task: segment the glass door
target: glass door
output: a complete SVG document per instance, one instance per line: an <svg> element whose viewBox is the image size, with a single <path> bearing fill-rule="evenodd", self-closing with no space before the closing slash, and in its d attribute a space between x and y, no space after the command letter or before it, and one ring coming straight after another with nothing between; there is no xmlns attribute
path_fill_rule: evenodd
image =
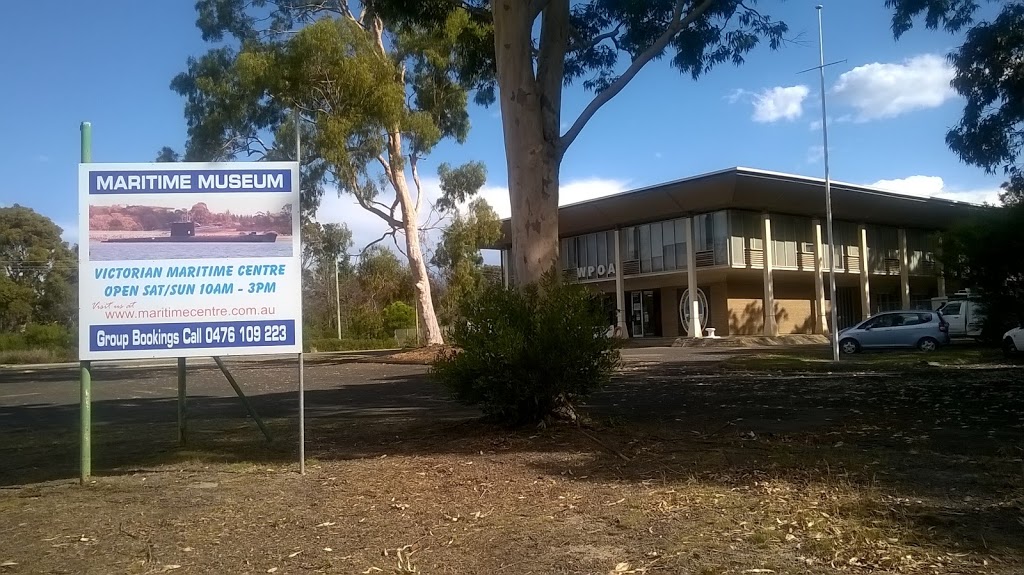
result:
<svg viewBox="0 0 1024 575"><path fill-rule="evenodd" d="M642 292L630 292L630 298L631 302L630 307L630 322L631 320L630 331L632 337L644 337L643 309Z"/></svg>
<svg viewBox="0 0 1024 575"><path fill-rule="evenodd" d="M630 302L631 333L632 337L649 337L657 335L656 311L656 292L653 290L630 292Z"/></svg>

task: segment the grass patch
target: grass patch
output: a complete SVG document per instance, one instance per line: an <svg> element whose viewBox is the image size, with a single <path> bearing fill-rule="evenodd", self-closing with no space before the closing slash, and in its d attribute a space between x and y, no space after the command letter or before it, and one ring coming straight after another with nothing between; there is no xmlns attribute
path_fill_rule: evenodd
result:
<svg viewBox="0 0 1024 575"><path fill-rule="evenodd" d="M841 355L838 364L832 361L831 351L817 346L807 349L796 349L739 355L723 362L723 367L757 371L773 370L792 371L845 372L871 370L903 371L939 367L960 367L1005 365L1006 360L1000 350L968 344L960 344L946 347L933 352L891 350L881 351L868 351L852 355Z"/></svg>
<svg viewBox="0 0 1024 575"><path fill-rule="evenodd" d="M0 365L19 365L34 364L57 363L71 361L77 357L77 354L65 350L61 350L46 348L35 348L33 349L17 349L0 351Z"/></svg>
<svg viewBox="0 0 1024 575"><path fill-rule="evenodd" d="M393 338L370 339L368 338L320 338L309 340L304 342L304 351L308 353L315 352L356 351L368 350L391 349L401 348L406 346L408 342L401 342Z"/></svg>

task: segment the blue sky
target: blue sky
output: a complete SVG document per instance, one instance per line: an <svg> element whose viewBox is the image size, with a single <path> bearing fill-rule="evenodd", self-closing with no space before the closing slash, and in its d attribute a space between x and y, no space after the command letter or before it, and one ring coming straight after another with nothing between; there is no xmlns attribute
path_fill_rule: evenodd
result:
<svg viewBox="0 0 1024 575"><path fill-rule="evenodd" d="M185 58L207 50L195 27L193 1L141 2L134 0L99 0L92 2L65 2L43 21L31 3L14 3L4 9L10 22L35 22L39 24L9 27L0 38L0 51L10 55L5 76L12 80L0 94L8 136L0 142L1 204L25 204L56 220L73 242L76 233L79 122L92 121L94 162L147 162L166 144L181 150L185 136L182 100L167 87L171 78L184 68ZM813 0L762 0L759 7L790 24L791 36L802 41L775 52L758 48L742 67L723 65L696 82L672 70L665 61L651 63L623 92L597 113L566 155L561 174L563 204L736 165L814 176L822 175L818 74L797 72L818 64L816 13ZM826 70L832 176L840 181L883 186L900 192L976 201L995 198L1001 179L960 163L944 143L945 131L958 121L962 103L947 87L951 74L943 56L961 40L945 33L914 29L898 42L892 39L883 0L824 0L826 61L847 60ZM440 162L484 161L490 173L484 194L502 215L507 215L506 173L500 122L496 107L472 109L473 130L466 144L443 143L420 165L428 188L437 189L433 176ZM325 221L345 221L353 228L358 243L374 240L384 227L346 198L326 199L318 217ZM574 86L565 93L563 120L567 128L593 96Z"/></svg>

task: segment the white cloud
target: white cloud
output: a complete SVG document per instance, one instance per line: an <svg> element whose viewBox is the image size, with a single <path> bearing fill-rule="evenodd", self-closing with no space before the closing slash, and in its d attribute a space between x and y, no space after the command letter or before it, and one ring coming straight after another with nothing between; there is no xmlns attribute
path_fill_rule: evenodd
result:
<svg viewBox="0 0 1024 575"><path fill-rule="evenodd" d="M759 123L772 123L782 120L791 121L803 116L803 104L810 92L808 87L803 85L796 86L767 88L757 92L751 92L740 89L733 91L727 98L730 103L734 103L742 99L749 100L753 106L752 120Z"/></svg>
<svg viewBox="0 0 1024 575"><path fill-rule="evenodd" d="M338 196L333 190L327 190L315 218L322 223L346 223L353 235L354 250L358 251L371 242L378 239L389 227L377 216L365 210L349 195ZM560 206L622 192L627 189L627 182L613 179L591 178L564 182L560 188ZM487 185L478 192L492 207L501 218L508 218L511 214L510 202L507 186ZM424 199L421 217L421 224L425 224L430 214L430 204L441 196L440 183L436 178L424 178L422 182L426 195ZM428 250L432 250L440 235L436 231L429 234L423 247ZM397 239L404 250L404 237L400 234ZM383 243L393 248L395 244L390 238ZM437 219L435 214L429 223L436 223Z"/></svg>
<svg viewBox="0 0 1024 575"><path fill-rule="evenodd" d="M858 110L856 120L860 122L894 117L913 111L938 107L956 95L949 84L955 72L945 59L938 55L926 54L907 59L900 63L872 63L857 67L841 75L831 90L841 102Z"/></svg>
<svg viewBox="0 0 1024 575"><path fill-rule="evenodd" d="M559 196L559 205L561 206L620 193L627 190L628 182L620 180L600 178L596 177L565 182L560 185ZM501 218L507 218L511 216L509 193L507 187L490 185L481 190L480 196L484 197Z"/></svg>
<svg viewBox="0 0 1024 575"><path fill-rule="evenodd" d="M982 203L999 204L1000 188L985 188L969 190L957 190L948 188L942 178L937 176L914 175L906 178L883 180L879 180L869 185L873 187L901 194L919 197L927 197L947 199L981 204Z"/></svg>

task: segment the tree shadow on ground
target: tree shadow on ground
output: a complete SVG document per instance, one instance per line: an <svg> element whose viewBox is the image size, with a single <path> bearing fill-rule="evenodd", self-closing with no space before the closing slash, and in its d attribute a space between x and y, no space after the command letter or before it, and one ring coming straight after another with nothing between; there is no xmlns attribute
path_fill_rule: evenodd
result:
<svg viewBox="0 0 1024 575"><path fill-rule="evenodd" d="M1020 537L1020 496L1024 478L1021 447L1024 382L1019 370L947 370L890 375L878 374L772 373L723 370L721 366L663 363L629 366L584 406L594 421L588 434L569 426L514 431L480 422L477 411L454 404L421 374L379 375L370 380L342 381L306 392L306 455L312 461L339 461L381 457L521 453L539 456L531 464L542 475L572 476L576 481L679 484L696 481L729 491L770 481L808 489L830 487L865 491L865 506L843 511L867 521L895 521L920 538L957 542L960 549L1024 552L1024 538ZM230 464L288 469L297 469L297 392L258 392L249 399L275 435L273 443L266 443L236 397L190 396L188 446L178 447L175 399L149 397L95 401L93 408L93 449L95 474L122 474L144 469ZM78 405L36 404L1 407L0 486L12 486L78 477ZM258 383L257 389L276 388L272 383ZM256 370L272 380L277 372ZM220 377L215 371L195 377Z"/></svg>

